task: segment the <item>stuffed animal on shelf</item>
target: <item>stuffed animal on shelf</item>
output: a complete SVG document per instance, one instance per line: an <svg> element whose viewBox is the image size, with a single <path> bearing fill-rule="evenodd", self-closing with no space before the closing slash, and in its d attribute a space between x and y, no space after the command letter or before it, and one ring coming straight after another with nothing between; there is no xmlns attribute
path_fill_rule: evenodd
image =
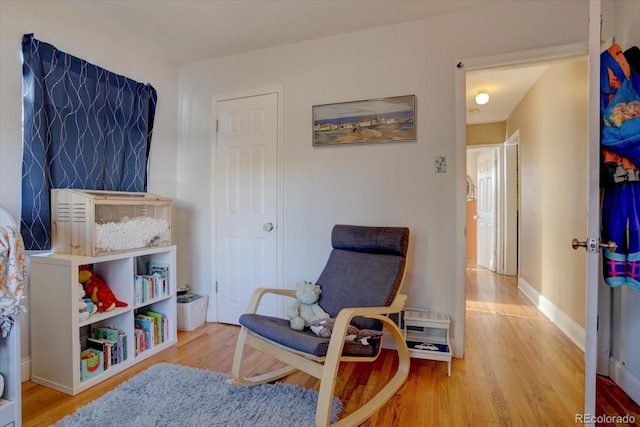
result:
<svg viewBox="0 0 640 427"><path fill-rule="evenodd" d="M98 312L110 311L118 307L126 307L127 303L119 301L105 282L101 280L98 276L94 274L92 270L85 266L81 266L79 273L79 281L84 284L85 288L86 294L97 307Z"/></svg>
<svg viewBox="0 0 640 427"><path fill-rule="evenodd" d="M89 298L84 298L83 301L86 305L86 310L89 314L89 317L94 314L98 312L98 308L96 304L94 304L92 300Z"/></svg>
<svg viewBox="0 0 640 427"><path fill-rule="evenodd" d="M321 290L320 286L305 281L296 285L296 299L288 309L286 313L290 321L291 328L302 331L305 327L309 327L314 320L326 319L330 317L317 303Z"/></svg>
<svg viewBox="0 0 640 427"><path fill-rule="evenodd" d="M368 339L378 338L384 335L383 331L379 331L368 329L360 329L352 325L348 325L347 330L346 341L359 341L364 345L369 345ZM310 328L314 333L320 337L327 338L331 337L335 322L335 318L330 318L326 319L316 320L312 322Z"/></svg>
<svg viewBox="0 0 640 427"><path fill-rule="evenodd" d="M78 283L77 289L78 297L79 321L82 322L86 321L90 317L90 313L88 309L88 306L84 298L85 296L85 290L82 284Z"/></svg>

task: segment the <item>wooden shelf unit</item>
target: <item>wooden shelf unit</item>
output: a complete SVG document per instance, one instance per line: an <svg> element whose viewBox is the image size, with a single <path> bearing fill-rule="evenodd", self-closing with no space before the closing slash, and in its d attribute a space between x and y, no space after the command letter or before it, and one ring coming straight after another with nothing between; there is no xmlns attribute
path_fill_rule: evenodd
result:
<svg viewBox="0 0 640 427"><path fill-rule="evenodd" d="M31 315L32 381L70 395L75 395L177 343L176 298L176 246L168 246L93 257L59 254L37 255L31 256ZM124 331L127 338L127 359L111 366L102 373L86 381L81 381L80 368L80 355L83 339L87 337L92 326L113 326ZM119 300L126 302L128 306L93 315L86 321L80 323L77 290L79 266L92 264L97 275L104 280ZM169 339L159 345L135 355L134 317L138 310L151 310L165 314L169 320ZM134 279L135 274L146 274L146 264L151 261L169 264L169 295L139 304L134 303L135 292Z"/></svg>

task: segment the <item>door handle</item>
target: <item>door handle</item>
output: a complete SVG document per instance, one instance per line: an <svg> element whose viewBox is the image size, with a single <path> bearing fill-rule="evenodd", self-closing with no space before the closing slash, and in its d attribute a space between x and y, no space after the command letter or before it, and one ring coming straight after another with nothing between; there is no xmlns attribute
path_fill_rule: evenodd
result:
<svg viewBox="0 0 640 427"><path fill-rule="evenodd" d="M599 252L600 248L609 249L607 250L614 251L617 249L617 244L611 240L607 243L601 243L598 239L592 238L588 238L582 242L575 238L572 241L572 247L575 251L580 247L585 247L586 251L590 253L595 253Z"/></svg>
<svg viewBox="0 0 640 427"><path fill-rule="evenodd" d="M273 229L274 228L273 223L269 222L263 224L263 230L267 232L271 232Z"/></svg>

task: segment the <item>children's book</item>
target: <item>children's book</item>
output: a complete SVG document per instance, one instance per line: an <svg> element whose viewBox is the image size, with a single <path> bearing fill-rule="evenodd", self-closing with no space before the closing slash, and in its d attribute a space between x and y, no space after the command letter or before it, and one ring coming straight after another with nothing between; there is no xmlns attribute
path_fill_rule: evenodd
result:
<svg viewBox="0 0 640 427"><path fill-rule="evenodd" d="M119 341L118 340L118 330L112 328L106 327L95 327L93 330L93 338L99 339L103 339L115 342Z"/></svg>
<svg viewBox="0 0 640 427"><path fill-rule="evenodd" d="M140 318L139 319L138 315L135 320L135 325L145 330L147 344L147 348L153 348L155 345L155 341L154 337L158 334L154 328L155 322L148 319Z"/></svg>
<svg viewBox="0 0 640 427"><path fill-rule="evenodd" d="M158 332L157 333L157 343L159 344L165 341L165 333L166 329L164 325L163 317L166 318L166 316L160 313L151 311L147 311L145 314L150 317L154 318L157 325Z"/></svg>
<svg viewBox="0 0 640 427"><path fill-rule="evenodd" d="M146 263L147 275L154 277L154 284L156 293L156 297L170 294L169 285L169 264L160 262L155 262L151 261Z"/></svg>
<svg viewBox="0 0 640 427"><path fill-rule="evenodd" d="M169 264L165 263L157 262L153 262L151 261L146 263L147 275L158 275L159 277L168 278Z"/></svg>

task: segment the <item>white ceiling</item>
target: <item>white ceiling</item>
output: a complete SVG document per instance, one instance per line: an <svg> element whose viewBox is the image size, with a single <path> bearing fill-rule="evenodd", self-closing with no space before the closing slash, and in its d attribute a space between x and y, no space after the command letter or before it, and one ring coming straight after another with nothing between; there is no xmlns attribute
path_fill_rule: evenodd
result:
<svg viewBox="0 0 640 427"><path fill-rule="evenodd" d="M437 16L485 6L496 1L457 0L238 0L65 0L138 39L146 41L171 60L179 64L184 64L291 43Z"/></svg>
<svg viewBox="0 0 640 427"><path fill-rule="evenodd" d="M471 72L467 73L466 90L467 124L493 123L505 121L526 94L548 67L548 65L542 65L523 68L506 69ZM475 100L476 93L486 91L490 96L488 104L483 105L476 105Z"/></svg>
<svg viewBox="0 0 640 427"><path fill-rule="evenodd" d="M169 60L178 64L185 64L297 42L475 9L503 0L305 0L64 0L94 16L117 31L127 33ZM537 68L484 73L468 74L467 87L467 111L476 106L472 99L480 88L488 90L491 96L490 102L474 114L467 114L469 124L504 121L542 72L543 68Z"/></svg>

